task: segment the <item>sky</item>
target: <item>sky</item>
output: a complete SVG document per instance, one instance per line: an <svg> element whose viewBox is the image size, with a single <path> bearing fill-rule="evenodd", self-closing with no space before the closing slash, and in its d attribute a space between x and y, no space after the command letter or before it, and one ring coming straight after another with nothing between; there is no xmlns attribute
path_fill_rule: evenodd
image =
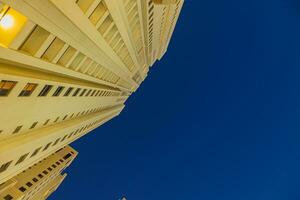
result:
<svg viewBox="0 0 300 200"><path fill-rule="evenodd" d="M121 115L83 137L71 145L79 152L78 157L67 170L68 176L60 187L49 200L80 200L84 199L117 200L124 195L130 200L294 200L300 199L300 66L300 4L298 0L252 0L248 1L234 0L186 0L167 53L163 58L152 67L148 76L136 93L129 98Z"/></svg>

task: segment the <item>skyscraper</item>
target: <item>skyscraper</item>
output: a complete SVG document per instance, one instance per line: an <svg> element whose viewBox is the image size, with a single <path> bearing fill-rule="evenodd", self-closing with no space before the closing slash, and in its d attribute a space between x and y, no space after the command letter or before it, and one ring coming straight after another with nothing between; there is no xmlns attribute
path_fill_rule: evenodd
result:
<svg viewBox="0 0 300 200"><path fill-rule="evenodd" d="M116 116L122 111L125 102L131 93L135 91L147 75L149 69L157 59L161 59L167 49L181 9L184 0L59 0L0 0L0 137L0 183L5 184L25 170L63 148L72 142Z"/></svg>

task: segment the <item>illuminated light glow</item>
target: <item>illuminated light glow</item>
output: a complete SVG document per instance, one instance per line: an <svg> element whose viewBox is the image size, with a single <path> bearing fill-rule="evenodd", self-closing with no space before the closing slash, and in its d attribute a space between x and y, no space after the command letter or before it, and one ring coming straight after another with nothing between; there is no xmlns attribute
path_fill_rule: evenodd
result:
<svg viewBox="0 0 300 200"><path fill-rule="evenodd" d="M12 28L14 24L14 20L12 16L7 14L7 15L4 16L0 21L0 25L3 29L7 29Z"/></svg>

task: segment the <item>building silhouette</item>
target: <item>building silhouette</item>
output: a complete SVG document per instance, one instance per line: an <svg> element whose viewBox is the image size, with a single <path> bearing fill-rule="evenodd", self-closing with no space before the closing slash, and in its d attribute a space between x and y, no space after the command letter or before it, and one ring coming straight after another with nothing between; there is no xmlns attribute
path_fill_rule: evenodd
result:
<svg viewBox="0 0 300 200"><path fill-rule="evenodd" d="M39 181L28 181L34 185L39 185L44 179L35 176L37 172L42 170L59 156L63 156L61 152L71 151L71 161L78 154L67 145L120 114L128 97L136 90L146 77L150 68L156 60L161 59L166 52L183 4L183 0L29 0L0 0L0 110L1 114L0 127L0 199L8 200L13 199L45 199L59 184L64 178L61 171L68 165L64 164L48 174L54 174L45 185L33 189L25 183L30 179L35 179Z"/></svg>

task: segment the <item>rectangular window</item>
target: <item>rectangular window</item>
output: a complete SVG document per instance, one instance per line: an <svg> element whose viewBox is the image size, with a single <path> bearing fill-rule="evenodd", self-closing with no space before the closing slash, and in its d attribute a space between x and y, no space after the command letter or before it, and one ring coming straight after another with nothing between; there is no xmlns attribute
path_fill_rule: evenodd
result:
<svg viewBox="0 0 300 200"><path fill-rule="evenodd" d="M22 155L16 163L15 165L17 165L25 160L26 158L29 154L29 153Z"/></svg>
<svg viewBox="0 0 300 200"><path fill-rule="evenodd" d="M57 117L54 122L54 123L58 121L59 119L59 117Z"/></svg>
<svg viewBox="0 0 300 200"><path fill-rule="evenodd" d="M66 160L72 156L71 153L66 154L63 158L65 159L63 160Z"/></svg>
<svg viewBox="0 0 300 200"><path fill-rule="evenodd" d="M49 123L50 119L47 119L43 125L47 125Z"/></svg>
<svg viewBox="0 0 300 200"><path fill-rule="evenodd" d="M33 185L31 182L27 182L26 184L29 188L30 187Z"/></svg>
<svg viewBox="0 0 300 200"><path fill-rule="evenodd" d="M11 91L15 86L17 82L13 81L2 80L0 83L0 96L8 96Z"/></svg>
<svg viewBox="0 0 300 200"><path fill-rule="evenodd" d="M65 115L63 119L64 120L69 116L67 115Z"/></svg>
<svg viewBox="0 0 300 200"><path fill-rule="evenodd" d="M32 182L38 182L38 179L36 178L31 179L34 181Z"/></svg>
<svg viewBox="0 0 300 200"><path fill-rule="evenodd" d="M0 173L4 171L9 167L12 162L12 161L5 163L1 165L0 169Z"/></svg>
<svg viewBox="0 0 300 200"><path fill-rule="evenodd" d="M50 171L52 171L52 168L50 167L46 168Z"/></svg>
<svg viewBox="0 0 300 200"><path fill-rule="evenodd" d="M33 83L27 83L26 85L20 93L19 96L30 96L36 88L37 86L37 84Z"/></svg>
<svg viewBox="0 0 300 200"><path fill-rule="evenodd" d="M22 192L25 192L26 190L26 188L22 187L21 187L18 189Z"/></svg>
<svg viewBox="0 0 300 200"><path fill-rule="evenodd" d="M38 177L42 179L43 177L43 175L42 174L38 174Z"/></svg>
<svg viewBox="0 0 300 200"><path fill-rule="evenodd" d="M65 140L68 135L66 135L62 138L61 142Z"/></svg>
<svg viewBox="0 0 300 200"><path fill-rule="evenodd" d="M80 96L83 96L87 89L85 89L81 92Z"/></svg>
<svg viewBox="0 0 300 200"><path fill-rule="evenodd" d="M17 133L21 130L22 126L20 126L16 127L16 128L13 132L13 134Z"/></svg>
<svg viewBox="0 0 300 200"><path fill-rule="evenodd" d="M4 198L4 200L12 200L14 198L10 195L6 195Z"/></svg>
<svg viewBox="0 0 300 200"><path fill-rule="evenodd" d="M94 95L96 91L97 90L94 90L91 95L91 96L95 96Z"/></svg>
<svg viewBox="0 0 300 200"><path fill-rule="evenodd" d="M63 86L59 86L53 94L53 96L59 96L60 95L64 88Z"/></svg>
<svg viewBox="0 0 300 200"><path fill-rule="evenodd" d="M45 170L44 169L43 174L47 175L49 173Z"/></svg>
<svg viewBox="0 0 300 200"><path fill-rule="evenodd" d="M56 165L54 164L51 165L53 166L51 167L56 168Z"/></svg>
<svg viewBox="0 0 300 200"><path fill-rule="evenodd" d="M57 165L60 165L60 162L56 162Z"/></svg>
<svg viewBox="0 0 300 200"><path fill-rule="evenodd" d="M39 122L34 122L30 128L31 129L35 128L35 127L38 123Z"/></svg>
<svg viewBox="0 0 300 200"><path fill-rule="evenodd" d="M50 91L53 86L51 85L45 85L41 92L40 92L38 96L47 96L47 95Z"/></svg>
<svg viewBox="0 0 300 200"><path fill-rule="evenodd" d="M86 96L90 96L88 95L90 94L92 90L89 90L86 95Z"/></svg>
<svg viewBox="0 0 300 200"><path fill-rule="evenodd" d="M73 96L77 96L77 95L80 91L82 89L78 88L77 88L73 95Z"/></svg>
<svg viewBox="0 0 300 200"><path fill-rule="evenodd" d="M65 92L64 96L69 96L73 89L73 87L72 87L68 88L69 89Z"/></svg>
<svg viewBox="0 0 300 200"><path fill-rule="evenodd" d="M44 148L43 151L47 150L51 144L53 142L48 143Z"/></svg>
<svg viewBox="0 0 300 200"><path fill-rule="evenodd" d="M31 156L32 157L36 155L40 150L42 147L40 147L36 149Z"/></svg>
<svg viewBox="0 0 300 200"><path fill-rule="evenodd" d="M54 146L59 142L60 138L58 138L53 144L52 146Z"/></svg>

